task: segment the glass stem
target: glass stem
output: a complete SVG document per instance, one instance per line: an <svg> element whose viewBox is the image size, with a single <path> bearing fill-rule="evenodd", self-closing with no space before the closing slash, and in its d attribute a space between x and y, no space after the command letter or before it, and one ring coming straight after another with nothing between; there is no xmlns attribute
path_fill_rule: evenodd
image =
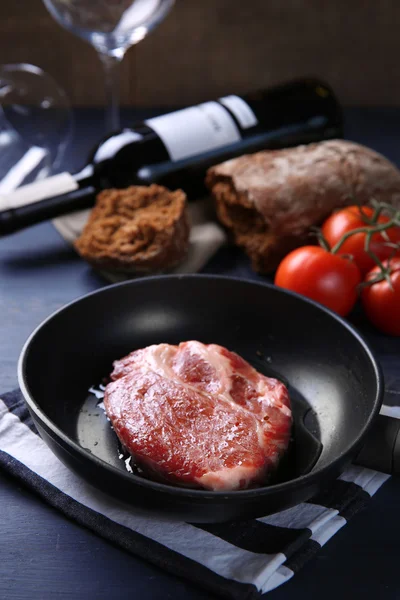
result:
<svg viewBox="0 0 400 600"><path fill-rule="evenodd" d="M124 55L119 56L102 53L99 54L103 66L105 78L106 111L105 126L106 124L106 132L109 133L120 128L119 88L120 84L119 77L119 65Z"/></svg>

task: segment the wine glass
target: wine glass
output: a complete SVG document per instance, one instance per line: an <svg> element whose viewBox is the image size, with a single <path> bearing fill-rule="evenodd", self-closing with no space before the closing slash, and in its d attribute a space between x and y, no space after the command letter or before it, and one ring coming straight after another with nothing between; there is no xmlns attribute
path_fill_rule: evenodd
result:
<svg viewBox="0 0 400 600"><path fill-rule="evenodd" d="M106 120L107 132L119 129L118 66L129 47L139 42L155 27L163 20L174 4L175 0L96 0L42 0L50 13L59 24L92 44L98 53L104 68L107 103Z"/></svg>
<svg viewBox="0 0 400 600"><path fill-rule="evenodd" d="M66 148L71 139L73 130L73 121L68 99L65 93L53 78L37 66L23 63L0 65L0 210L6 208L8 194L20 186L46 177L59 171Z"/></svg>

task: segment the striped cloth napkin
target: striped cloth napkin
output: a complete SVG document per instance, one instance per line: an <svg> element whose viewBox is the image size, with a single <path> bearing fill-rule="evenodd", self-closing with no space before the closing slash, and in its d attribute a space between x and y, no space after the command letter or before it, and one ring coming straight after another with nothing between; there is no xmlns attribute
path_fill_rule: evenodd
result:
<svg viewBox="0 0 400 600"><path fill-rule="evenodd" d="M129 552L147 560L171 573L189 580L210 593L235 600L252 600L288 581L372 497L390 476L364 468L352 466L320 494L310 501L272 516L235 523L211 525L196 525L158 517L114 500L95 489L70 471L57 459L38 435L19 390L2 395L0 402L0 466L67 516ZM400 382L397 378L387 382L399 384L396 388L388 388L382 413L400 417Z"/></svg>

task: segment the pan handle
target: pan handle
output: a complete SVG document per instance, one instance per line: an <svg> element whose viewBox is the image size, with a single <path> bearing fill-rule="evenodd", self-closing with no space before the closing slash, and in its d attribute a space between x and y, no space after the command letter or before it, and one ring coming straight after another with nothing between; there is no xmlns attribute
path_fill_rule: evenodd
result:
<svg viewBox="0 0 400 600"><path fill-rule="evenodd" d="M393 475L400 474L400 419L379 415L371 429L365 438L365 442L361 450L353 462L358 465Z"/></svg>

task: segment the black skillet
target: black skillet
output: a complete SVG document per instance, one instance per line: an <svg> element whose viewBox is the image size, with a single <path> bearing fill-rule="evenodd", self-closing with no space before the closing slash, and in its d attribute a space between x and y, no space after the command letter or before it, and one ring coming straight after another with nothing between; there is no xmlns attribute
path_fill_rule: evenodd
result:
<svg viewBox="0 0 400 600"><path fill-rule="evenodd" d="M120 500L192 522L211 522L258 517L286 509L310 498L345 468L358 455L368 433L377 432L382 446L373 448L372 456L387 456L391 462L398 424L378 416L383 394L383 381L379 366L365 340L346 322L317 304L270 285L225 277L186 275L144 278L103 288L69 304L51 316L34 331L24 346L19 363L19 382L34 421L43 439L60 459L88 482ZM180 488L152 481L135 472L128 472L116 438L95 395L87 390L98 385L111 369L112 361L137 348L160 342L175 343L190 339L220 344L238 353L264 373L281 379L289 386L295 421L290 452L275 481L261 488L227 493ZM377 430L384 425L388 425L387 432ZM371 456L365 447L363 455Z"/></svg>

